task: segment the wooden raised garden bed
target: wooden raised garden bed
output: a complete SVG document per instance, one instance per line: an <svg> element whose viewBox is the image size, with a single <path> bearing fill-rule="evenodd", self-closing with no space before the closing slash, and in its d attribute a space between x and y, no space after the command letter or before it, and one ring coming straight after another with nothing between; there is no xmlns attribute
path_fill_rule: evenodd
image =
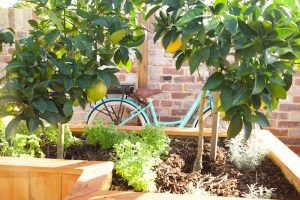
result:
<svg viewBox="0 0 300 200"><path fill-rule="evenodd" d="M65 199L68 194L68 198L73 198L99 190L107 190L110 186L113 166L113 162L107 162L71 160L48 159L28 158L0 157L0 192L1 196L0 199L11 200L25 200L29 199L42 200L56 200Z"/></svg>
<svg viewBox="0 0 300 200"><path fill-rule="evenodd" d="M113 162L107 162L85 161L27 158L18 158L2 157L0 160L0 186L1 198L6 199L73 199L80 200L87 199L94 200L98 199L115 200L120 199L125 200L129 199L148 200L162 199L166 200L170 199L201 199L205 200L216 199L223 199L232 200L241 198L215 197L206 197L199 195L186 194L182 195L176 194L127 192L121 191L107 191L110 185ZM269 156L280 168L287 178L300 193L300 158L268 131L262 130L255 130L254 132L267 146L269 150ZM198 129L190 129L168 128L165 130L168 135L179 136L197 136ZM71 130L75 132L83 132L85 127L74 126L70 126ZM123 130L134 130L138 131L141 128L133 127L122 127ZM206 130L204 135L209 136L209 130ZM226 133L221 131L220 136L224 137Z"/></svg>

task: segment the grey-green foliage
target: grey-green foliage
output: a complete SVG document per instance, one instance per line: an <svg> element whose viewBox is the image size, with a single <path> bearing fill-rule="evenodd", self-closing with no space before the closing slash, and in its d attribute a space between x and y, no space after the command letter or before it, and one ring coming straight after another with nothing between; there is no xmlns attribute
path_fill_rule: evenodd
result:
<svg viewBox="0 0 300 200"><path fill-rule="evenodd" d="M254 136L252 136L246 141L245 142L243 136L240 135L235 138L231 139L226 142L226 145L229 149L229 160L235 164L237 168L247 170L255 170L261 163L267 155L268 151L266 147L259 141L259 139Z"/></svg>
<svg viewBox="0 0 300 200"><path fill-rule="evenodd" d="M251 184L250 186L248 185L249 190L248 192L243 194L243 197L247 198L256 199L269 199L271 198L273 193L276 189L277 188L268 188L261 185L262 186L258 186L255 184Z"/></svg>
<svg viewBox="0 0 300 200"><path fill-rule="evenodd" d="M139 134L131 133L127 133L120 131L114 126L105 127L99 121L95 127L89 128L87 130L86 137L88 142L94 145L99 145L103 149L108 149L113 148L116 153L117 159L115 163L115 167L117 174L120 174L124 179L128 181L128 184L132 186L139 191L156 191L155 182L156 174L152 168L159 163L161 155L168 154L170 139L165 135L163 131L158 128L147 126Z"/></svg>
<svg viewBox="0 0 300 200"><path fill-rule="evenodd" d="M24 123L19 124L18 129L17 127L16 135L10 138L10 140L6 140L5 135L5 126L1 120L0 123L0 156L10 156L17 157L22 156L41 157L45 156L41 148L44 144L57 144L58 140L58 129L54 127L50 126L45 128L43 132L40 128L30 133ZM65 142L65 147L69 147L71 145L82 145L81 140L73 136L69 128L66 125L65 130L64 138Z"/></svg>

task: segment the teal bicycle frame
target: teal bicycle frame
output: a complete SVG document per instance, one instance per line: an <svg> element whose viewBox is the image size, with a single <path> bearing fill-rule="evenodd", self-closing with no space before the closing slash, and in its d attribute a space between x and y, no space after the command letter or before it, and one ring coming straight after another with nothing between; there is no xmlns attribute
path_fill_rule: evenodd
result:
<svg viewBox="0 0 300 200"><path fill-rule="evenodd" d="M145 107L140 106L130 99L126 98L114 98L116 97L108 98L106 99L101 102L101 101L94 106L96 107L101 103L111 100L118 100L123 101L129 103L134 106L138 109L138 111L134 113L129 117L120 123L119 126L126 125L126 123L138 116L140 114L141 114L145 117L146 123L151 124L151 122L146 112L147 109L149 109L153 122L155 126L173 126L177 125L182 128L186 126L196 112L199 107L201 100L202 91L201 91L190 108L189 109L185 116L180 120L176 121L164 122L159 121L152 101L151 98ZM209 90L206 97L210 100L209 101L208 105L206 105L204 109L204 113L213 108L212 94ZM195 127L198 121L198 116L196 116L194 121L191 127ZM93 109L88 113L88 117L92 111L93 113Z"/></svg>

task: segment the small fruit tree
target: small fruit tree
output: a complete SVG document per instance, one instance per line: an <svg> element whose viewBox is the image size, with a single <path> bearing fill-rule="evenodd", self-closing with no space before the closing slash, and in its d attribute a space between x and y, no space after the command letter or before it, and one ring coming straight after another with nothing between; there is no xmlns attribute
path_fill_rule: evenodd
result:
<svg viewBox="0 0 300 200"><path fill-rule="evenodd" d="M136 11L141 9L140 2L125 0L80 0L76 1L68 0L36 0L31 2L35 4L35 12L39 18L39 21L29 20L32 30L27 38L15 42L16 51L14 52L12 61L6 67L6 81L4 93L1 97L0 101L1 116L13 115L14 119L8 124L5 134L7 138L15 133L16 128L21 121L25 121L29 130L33 131L43 125L45 121L55 126L66 123L71 119L73 112L73 104L79 104L83 109L89 101L97 101L105 95L107 86L118 83L115 73L120 70L107 66L116 66L122 68L130 69L134 55L141 60L141 54L137 48L144 40L145 36L143 28L137 24L137 18Z"/></svg>
<svg viewBox="0 0 300 200"><path fill-rule="evenodd" d="M269 126L267 115L277 107L279 99L285 99L292 82L293 67L299 66L300 48L300 22L299 3L295 0L273 0L268 1L246 0L242 1L230 0L201 1L195 0L164 0L152 9L160 10L156 20L154 42L163 36L163 45L166 49L169 43L174 43L180 36L183 44L174 55L177 70L181 68L183 62L188 61L191 74L195 72L201 63L205 63L209 68L214 68L214 72L208 79L203 88L204 92L208 90L220 92L221 107L218 109L225 112L224 120L231 121L227 132L228 138L232 138L239 134L243 127L245 139L249 138L252 130L252 124L257 123L261 126ZM202 143L200 142L197 159L193 169L201 171L201 161ZM260 111L262 103L266 105L267 110ZM203 140L200 132L199 141Z"/></svg>

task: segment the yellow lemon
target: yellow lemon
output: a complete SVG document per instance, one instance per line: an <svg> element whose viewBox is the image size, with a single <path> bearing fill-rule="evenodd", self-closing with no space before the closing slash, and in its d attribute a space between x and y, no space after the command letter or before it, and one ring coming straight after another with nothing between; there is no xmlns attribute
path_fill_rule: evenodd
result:
<svg viewBox="0 0 300 200"><path fill-rule="evenodd" d="M87 92L86 92L89 99L94 102L101 100L105 96L107 92L107 88L104 82L102 81L99 82L92 85L92 88L88 89Z"/></svg>
<svg viewBox="0 0 300 200"><path fill-rule="evenodd" d="M174 42L173 43L172 38L170 42L165 49L166 51L166 52L170 53L174 53L180 49L182 44L182 41L181 36L178 36ZM163 44L163 40L164 36L163 36L161 40L161 44ZM165 47L163 45L161 46Z"/></svg>
<svg viewBox="0 0 300 200"><path fill-rule="evenodd" d="M74 100L73 102L73 106L75 106L75 107L79 106L79 101L78 100Z"/></svg>

